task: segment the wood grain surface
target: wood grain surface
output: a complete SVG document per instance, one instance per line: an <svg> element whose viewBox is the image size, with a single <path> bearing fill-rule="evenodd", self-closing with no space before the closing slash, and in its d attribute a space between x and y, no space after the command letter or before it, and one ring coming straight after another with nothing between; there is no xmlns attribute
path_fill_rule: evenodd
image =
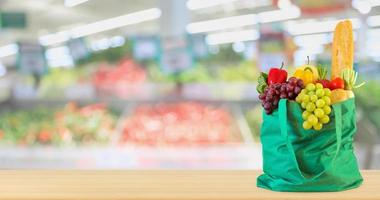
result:
<svg viewBox="0 0 380 200"><path fill-rule="evenodd" d="M253 200L257 199L272 200L290 200L294 199L311 200L322 199L320 200L339 199L351 200L380 199L380 171L363 171L364 183L360 188L342 192L320 193L288 193L267 191L256 187L256 179L260 172L258 171L223 171L219 170L211 171L181 171L157 170L145 171L141 170L119 171L111 171L91 170L87 171L69 170L65 171L57 170L0 170L0 199L18 199L22 200L35 199L47 199L51 200L60 199L81 199L85 200L114 199L153 200L164 199L169 200L173 199L192 200L204 199L223 200Z"/></svg>

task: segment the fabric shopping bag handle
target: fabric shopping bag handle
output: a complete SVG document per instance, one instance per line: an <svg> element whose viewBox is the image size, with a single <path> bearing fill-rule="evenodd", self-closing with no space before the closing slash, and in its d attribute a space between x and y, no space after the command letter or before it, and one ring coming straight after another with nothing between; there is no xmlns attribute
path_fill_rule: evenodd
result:
<svg viewBox="0 0 380 200"><path fill-rule="evenodd" d="M295 152L292 144L289 138L287 129L287 99L281 99L279 105L279 114L280 122L281 134L285 139L287 147L295 163L296 167L297 170L304 179L315 179L322 175L326 170L326 169L330 167L335 160L340 150L342 141L342 117L341 106L339 105L333 105L334 114L335 116L336 130L336 134L337 144L336 151L333 158L332 162L321 172L317 174L310 177L305 177L304 174L299 167L299 166Z"/></svg>

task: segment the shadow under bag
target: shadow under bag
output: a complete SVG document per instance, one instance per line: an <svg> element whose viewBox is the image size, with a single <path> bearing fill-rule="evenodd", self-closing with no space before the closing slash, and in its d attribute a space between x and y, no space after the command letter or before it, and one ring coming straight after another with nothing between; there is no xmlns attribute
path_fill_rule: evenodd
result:
<svg viewBox="0 0 380 200"><path fill-rule="evenodd" d="M353 151L353 137L356 131L355 106L354 98L332 105L333 111L330 115L330 122L324 125L323 129L319 131L311 130L305 130L302 126L303 121L302 116L302 109L298 103L289 101L285 99L281 99L279 103L279 108L270 115L263 113L263 122L261 130L261 139L263 151L263 169L264 173L257 178L257 186L276 191L303 192L323 192L340 191L355 188L361 185L363 180L359 171L356 158Z"/></svg>

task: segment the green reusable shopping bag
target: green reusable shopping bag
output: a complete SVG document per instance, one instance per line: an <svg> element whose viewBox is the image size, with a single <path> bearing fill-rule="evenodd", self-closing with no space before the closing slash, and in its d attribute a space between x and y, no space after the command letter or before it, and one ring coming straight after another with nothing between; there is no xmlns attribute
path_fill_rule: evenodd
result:
<svg viewBox="0 0 380 200"><path fill-rule="evenodd" d="M355 107L355 103L354 99L350 99L332 106L333 113L330 116L330 122L324 125L321 131L309 130L303 129L302 109L298 103L282 99L279 104L279 108L270 115L263 113L263 122L261 130L261 138L263 153L263 169L264 173L257 178L257 186L276 191L303 192L317 192L338 191L350 189L358 187L362 182L362 178L358 168L357 161L353 151L353 137L356 131Z"/></svg>

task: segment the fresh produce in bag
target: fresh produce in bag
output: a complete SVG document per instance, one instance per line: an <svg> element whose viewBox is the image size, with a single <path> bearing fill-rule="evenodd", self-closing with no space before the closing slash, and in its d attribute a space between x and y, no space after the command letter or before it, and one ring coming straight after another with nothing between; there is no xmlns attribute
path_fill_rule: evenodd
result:
<svg viewBox="0 0 380 200"><path fill-rule="evenodd" d="M331 80L326 79L327 71L323 66L316 67L309 65L299 67L291 79L273 83L267 82L263 84L264 75L258 87L259 97L264 108L260 139L262 143L263 155L263 169L264 173L257 178L257 186L263 188L276 191L307 192L340 191L360 187L362 179L353 150L353 138L356 132L356 115L355 102L353 90L364 84L356 85L357 74L352 68L353 43L351 22L347 20L338 24L335 30L332 57L332 73Z"/></svg>

